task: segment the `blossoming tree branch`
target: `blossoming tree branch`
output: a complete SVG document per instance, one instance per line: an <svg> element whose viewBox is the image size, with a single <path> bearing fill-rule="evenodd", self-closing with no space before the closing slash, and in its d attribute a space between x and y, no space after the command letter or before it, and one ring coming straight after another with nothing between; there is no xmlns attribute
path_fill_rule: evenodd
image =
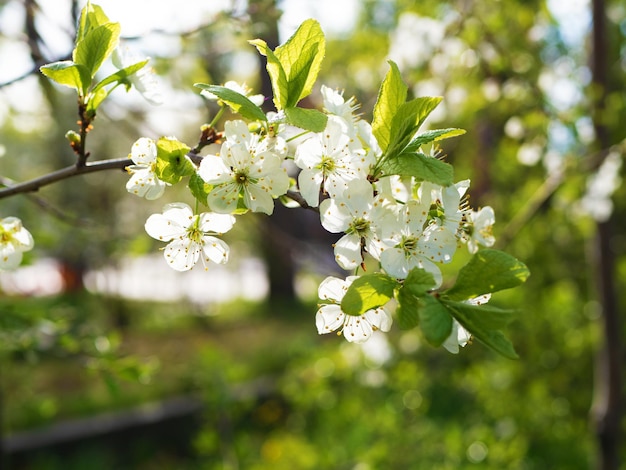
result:
<svg viewBox="0 0 626 470"><path fill-rule="evenodd" d="M518 357L502 330L512 319L516 311L485 305L493 292L518 286L530 275L525 265L508 254L492 249L495 217L492 207L470 208L468 198L470 180L455 181L453 167L443 160L436 142L463 134L464 130L452 128L419 131L426 119L442 99L438 97L407 98L408 90L395 63L391 62L380 88L371 124L360 118L354 98L346 100L342 93L321 85L322 110L299 107L300 101L312 93L325 52L325 36L316 20L305 20L290 39L273 51L260 38L249 42L266 58L276 112L265 113L259 106L265 98L231 81L225 85L195 84L204 96L222 106L211 124L203 126L201 142L193 148L173 137L140 137L132 146L129 158L90 161L86 143L99 107L117 86L134 87L152 101L147 59L132 61L119 46L120 25L110 20L99 6L88 3L81 14L72 60L43 65L41 72L54 82L74 89L78 95L79 129L66 134L77 159L75 165L23 183L8 184L0 190L0 198L36 190L40 187L89 172L125 167L131 175L125 189L137 196L152 200L163 197L171 185L183 184L189 189L189 200L165 203L162 213L150 215L144 225L148 235L163 242L164 261L177 272L228 262L230 248L220 237L248 212L260 212L271 216L276 203L318 211L322 227L339 237L333 246L336 263L350 274L345 279L329 276L320 283L316 324L319 334L337 332L350 342L366 342L376 330L388 332L394 320L401 329L419 327L428 343L456 353L473 338L508 358ZM10 215L0 220L0 269L14 269L21 263L22 253L33 248L33 238L19 219ZM445 280L441 269L464 247L473 255L451 280ZM118 71L99 81L95 77L103 63L111 58ZM240 117L216 129L226 107ZM202 156L203 148L216 149Z"/></svg>

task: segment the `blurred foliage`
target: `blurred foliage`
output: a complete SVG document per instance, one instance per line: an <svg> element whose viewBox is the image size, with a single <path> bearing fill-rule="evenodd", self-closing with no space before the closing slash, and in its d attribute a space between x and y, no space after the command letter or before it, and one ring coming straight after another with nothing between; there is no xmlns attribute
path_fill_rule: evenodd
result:
<svg viewBox="0 0 626 470"><path fill-rule="evenodd" d="M5 421L25 427L64 417L114 408L192 390L201 392L207 405L203 429L195 439L196 456L185 460L135 468L365 469L556 468L581 469L593 466L596 445L587 420L592 398L593 362L599 338L596 279L590 263L595 224L580 204L599 157L589 114L591 99L588 39L583 35L578 43L568 42L545 1L450 1L362 0L355 30L329 39L319 82L345 90L346 97L355 95L368 119L389 57L397 61L413 95L443 95L444 102L428 122L467 129L467 134L446 142L445 150L456 169L456 180L471 178L471 206L492 205L497 217L495 234L503 248L528 265L532 274L525 286L494 298L494 305L519 305L521 315L506 330L522 359L516 361L503 360L474 343L456 356L427 347L415 331L392 331L389 344L375 343L391 355L383 362L336 338L317 338L313 323L313 308L231 304L213 307L217 316L198 315L198 306L139 304L102 298L65 300L2 299L2 342ZM23 196L2 202L2 213L18 213L33 226L39 255L45 252L93 267L116 261L131 250L138 255L154 249L141 230L147 214L160 210L160 203L147 206L124 194L125 175L94 175L40 192L41 198L70 217L69 224ZM194 82L221 83L233 77L260 87L246 39L263 35L254 24L224 15L207 27L183 36L175 50L153 58L166 85L188 95ZM63 91L46 89L48 100L34 128L17 125L26 118L13 108L2 124L3 174L24 179L72 161L62 135L72 125L73 103L65 104ZM157 118L140 106L125 112L123 100L102 111L90 136L94 157L125 156L135 138L155 130ZM96 350L98 338L145 359L128 368L136 380L159 359L161 366L149 386L122 385L113 396L104 383L84 375L87 352L98 359L91 369L125 375ZM614 195L614 252L620 306L626 305L626 189L621 185ZM626 23L626 8L617 0L608 2L611 82L623 84ZM216 111L195 95L170 108L181 137L193 142L200 125ZM622 88L609 92L606 121L614 146L625 138L626 105ZM236 229L237 241L253 253L261 236L256 225ZM109 316L126 308L130 324L123 334ZM103 453L87 454L76 463L99 461ZM67 468L49 459L47 468ZM173 310L195 315L170 315Z"/></svg>

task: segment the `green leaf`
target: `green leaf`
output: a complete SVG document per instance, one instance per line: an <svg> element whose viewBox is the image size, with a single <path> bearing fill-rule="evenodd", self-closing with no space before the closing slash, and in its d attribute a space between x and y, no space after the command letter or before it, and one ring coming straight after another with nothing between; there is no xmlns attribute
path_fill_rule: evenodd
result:
<svg viewBox="0 0 626 470"><path fill-rule="evenodd" d="M421 153L403 153L394 157L384 159L379 169L386 175L412 176L420 180L427 181L444 186L452 185L454 180L453 167L449 164L435 158L427 156Z"/></svg>
<svg viewBox="0 0 626 470"><path fill-rule="evenodd" d="M397 66L393 61L389 61L390 68L381 85L376 103L373 110L372 131L384 153L387 149L389 144L390 132L390 124L399 107L405 103L407 95L407 86L403 81L399 70Z"/></svg>
<svg viewBox="0 0 626 470"><path fill-rule="evenodd" d="M77 43L85 37L87 33L99 26L110 22L110 20L99 5L93 5L89 0L81 11L76 40Z"/></svg>
<svg viewBox="0 0 626 470"><path fill-rule="evenodd" d="M287 76L285 71L279 60L274 53L268 46L266 42L260 39L258 39L249 41L249 43L255 46L261 55L265 56L267 60L266 68L270 77L273 93L273 101L277 110L281 110L285 108L287 103L289 89Z"/></svg>
<svg viewBox="0 0 626 470"><path fill-rule="evenodd" d="M325 39L324 34L318 22L313 19L308 19L302 23L293 35L283 44L276 48L274 52L284 71L288 82L288 97L283 107L295 107L299 101L310 94L319 72L325 53Z"/></svg>
<svg viewBox="0 0 626 470"><path fill-rule="evenodd" d="M419 322L420 327L427 341L434 346L440 346L450 334L452 330L452 316L446 307L437 299L430 295L426 295L419 298L419 306L418 310Z"/></svg>
<svg viewBox="0 0 626 470"><path fill-rule="evenodd" d="M490 249L484 249L477 252L468 263L460 270L456 281L453 287L444 293L450 300L463 300L476 297L484 294L496 292L500 290L516 287L526 281L530 273L526 265L507 253Z"/></svg>
<svg viewBox="0 0 626 470"><path fill-rule="evenodd" d="M399 328L405 330L411 329L415 327L419 324L419 318L418 311L420 307L417 297L414 295L407 289L405 283L405 286L399 289L397 296L398 304L396 311L396 315Z"/></svg>
<svg viewBox="0 0 626 470"><path fill-rule="evenodd" d="M417 297L422 296L435 287L436 283L432 274L419 267L414 267L409 273L405 280L403 289L406 289Z"/></svg>
<svg viewBox="0 0 626 470"><path fill-rule="evenodd" d="M205 182L196 171L191 176L188 185L190 191L195 198L201 203L205 206L208 206L207 202L207 198L212 186Z"/></svg>
<svg viewBox="0 0 626 470"><path fill-rule="evenodd" d="M87 114L92 117L96 115L97 109L101 103L105 100L109 93L106 89L102 88L91 92L88 96L87 107L86 105Z"/></svg>
<svg viewBox="0 0 626 470"><path fill-rule="evenodd" d="M498 328L508 323L513 312L499 309L492 307L486 308L486 306L473 306L466 304L461 304L454 302L446 302L442 300L459 323L473 335L477 339L490 348L508 358L513 359L519 358L511 343Z"/></svg>
<svg viewBox="0 0 626 470"><path fill-rule="evenodd" d="M84 38L79 41L74 49L73 58L75 63L84 65L89 72L91 77L93 77L104 61L113 51L117 46L120 33L120 27L119 23L107 23L96 27L85 34Z"/></svg>
<svg viewBox="0 0 626 470"><path fill-rule="evenodd" d="M456 128L448 128L446 129L442 129L430 130L418 135L413 138L403 152L404 153L416 152L423 145L430 143L465 134L465 130Z"/></svg>
<svg viewBox="0 0 626 470"><path fill-rule="evenodd" d="M392 118L389 140L389 149L394 149L397 153L401 153L408 144L430 113L435 109L442 99L441 97L421 97L402 104Z"/></svg>
<svg viewBox="0 0 626 470"><path fill-rule="evenodd" d="M108 91L104 87L112 83L127 83L127 77L135 73L147 64L149 60L145 60L119 70L108 76L96 84L88 95L87 104L87 110L91 115L95 115L98 107L108 96L112 89Z"/></svg>
<svg viewBox="0 0 626 470"><path fill-rule="evenodd" d="M364 275L356 279L349 287L341 302L341 308L346 314L358 316L369 310L377 308L387 303L393 296L394 290L398 285L397 281L390 277L382 273L373 273Z"/></svg>
<svg viewBox="0 0 626 470"><path fill-rule="evenodd" d="M484 344L505 357L512 359L518 359L519 357L509 339L500 331L490 331L484 336L480 337L476 335L476 338Z"/></svg>
<svg viewBox="0 0 626 470"><path fill-rule="evenodd" d="M155 169L156 176L163 181L172 184L178 183L183 177L193 175L196 171L196 167L186 155L190 149L189 147L175 139L165 137L161 137L156 143L157 149L157 161Z"/></svg>
<svg viewBox="0 0 626 470"><path fill-rule="evenodd" d="M459 316L469 323L485 330L499 330L506 326L514 317L518 311L511 309L503 309L489 305L475 305L463 302L457 302L448 300L444 298L440 298L441 302L448 308L454 312L454 316Z"/></svg>
<svg viewBox="0 0 626 470"><path fill-rule="evenodd" d="M52 80L61 85L67 86L76 90L82 97L91 82L91 77L87 68L82 65L69 61L60 61L42 66L40 70L43 74Z"/></svg>
<svg viewBox="0 0 626 470"><path fill-rule="evenodd" d="M206 90L216 96L230 107L233 112L240 114L244 118L256 121L267 121L267 118L264 112L247 97L227 87L198 83L193 86Z"/></svg>
<svg viewBox="0 0 626 470"><path fill-rule="evenodd" d="M326 127L328 116L318 110L295 107L289 107L285 109L285 114L287 118L287 122L297 127L314 132L322 132Z"/></svg>
<svg viewBox="0 0 626 470"><path fill-rule="evenodd" d="M128 77L134 74L143 68L149 62L149 58L144 60L136 63L123 68L112 74L106 77L95 85L91 92L96 92L100 89L112 83L123 83L127 82Z"/></svg>

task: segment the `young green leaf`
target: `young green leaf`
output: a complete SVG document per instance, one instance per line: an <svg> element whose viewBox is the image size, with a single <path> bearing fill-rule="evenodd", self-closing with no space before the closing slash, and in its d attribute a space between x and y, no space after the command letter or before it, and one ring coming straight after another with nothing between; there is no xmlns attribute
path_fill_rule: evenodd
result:
<svg viewBox="0 0 626 470"><path fill-rule="evenodd" d="M78 64L84 65L89 72L91 78L93 77L103 63L109 56L117 46L121 29L119 23L107 23L96 27L85 34L84 38L77 42L73 55L73 60Z"/></svg>
<svg viewBox="0 0 626 470"><path fill-rule="evenodd" d="M300 128L314 132L322 132L326 127L328 116L318 110L295 107L289 107L285 109L285 113L288 123Z"/></svg>
<svg viewBox="0 0 626 470"><path fill-rule="evenodd" d="M464 302L457 302L448 300L442 297L440 300L447 308L456 313L456 315L462 316L464 320L485 330L498 330L504 328L514 317L517 311L510 309L503 309L489 305L475 305Z"/></svg>
<svg viewBox="0 0 626 470"><path fill-rule="evenodd" d="M374 107L373 112L372 131L384 153L387 149L390 136L390 124L395 114L400 106L405 103L408 89L401 77L400 72L397 66L393 61L389 61L390 68L385 77L379 90L377 101Z"/></svg>
<svg viewBox="0 0 626 470"><path fill-rule="evenodd" d="M507 253L490 249L484 249L477 252L468 263L460 270L454 286L444 293L450 300L463 300L505 289L516 287L526 281L530 273L526 265Z"/></svg>
<svg viewBox="0 0 626 470"><path fill-rule="evenodd" d="M349 287L341 302L341 308L346 314L358 316L371 309L377 308L387 303L394 296L394 290L398 285L397 281L390 277L382 273L365 274L356 279Z"/></svg>
<svg viewBox="0 0 626 470"><path fill-rule="evenodd" d="M276 48L274 52L284 71L288 82L288 97L284 107L295 107L299 101L310 94L319 72L325 53L325 38L319 23L313 19L308 19L302 23L293 35L283 44Z"/></svg>
<svg viewBox="0 0 626 470"><path fill-rule="evenodd" d="M419 318L418 311L420 307L417 297L407 289L406 285L399 289L397 295L398 306L396 310L396 315L399 328L405 330L411 329L415 327L419 324Z"/></svg>
<svg viewBox="0 0 626 470"><path fill-rule="evenodd" d="M442 99L441 97L421 97L402 104L392 118L389 139L389 149L393 149L399 153L404 150L430 113L435 109Z"/></svg>
<svg viewBox="0 0 626 470"><path fill-rule="evenodd" d="M258 39L249 41L249 43L256 47L259 53L267 58L266 68L268 72L272 85L273 95L273 101L277 110L283 110L287 105L289 89L287 75L281 63L274 53L269 47L266 42L260 39Z"/></svg>
<svg viewBox="0 0 626 470"><path fill-rule="evenodd" d="M487 306L473 306L466 304L461 304L454 302L446 302L442 300L443 303L449 310L459 323L477 339L490 348L508 358L513 359L519 358L510 342L498 328L509 322L512 312L498 309L501 312L495 312L493 307L481 312Z"/></svg>
<svg viewBox="0 0 626 470"><path fill-rule="evenodd" d="M109 93L106 89L100 87L100 89L93 91L89 93L86 108L87 115L93 117L96 115L97 109L102 102L106 99Z"/></svg>
<svg viewBox="0 0 626 470"><path fill-rule="evenodd" d="M40 68L41 73L59 84L75 89L81 96L85 95L91 81L91 77L87 68L82 65L73 63L72 61L60 61L45 65Z"/></svg>
<svg viewBox="0 0 626 470"><path fill-rule="evenodd" d="M197 83L193 86L206 90L216 96L230 107L233 112L240 114L244 118L257 121L266 121L267 118L264 112L256 105L245 96L227 87Z"/></svg>
<svg viewBox="0 0 626 470"><path fill-rule="evenodd" d="M83 39L90 31L99 26L110 22L110 21L104 11L99 5L95 5L88 1L84 8L81 11L76 40L76 44Z"/></svg>
<svg viewBox="0 0 626 470"><path fill-rule="evenodd" d="M106 77L96 84L92 90L92 94L98 91L102 88L112 83L126 83L129 76L133 75L144 67L149 62L149 58L123 68L112 74Z"/></svg>
<svg viewBox="0 0 626 470"><path fill-rule="evenodd" d="M435 287L436 283L432 274L419 267L414 267L409 273L405 280L403 289L407 289L409 291L415 296L419 297L424 295L429 291Z"/></svg>
<svg viewBox="0 0 626 470"><path fill-rule="evenodd" d="M199 202L205 206L208 206L207 201L208 193L210 192L211 186L202 179L196 171L195 173L191 175L188 185L189 189L192 194Z"/></svg>
<svg viewBox="0 0 626 470"><path fill-rule="evenodd" d="M417 152L421 146L430 143L465 134L465 130L456 128L449 128L443 129L430 130L415 136L404 150L403 153Z"/></svg>
<svg viewBox="0 0 626 470"><path fill-rule="evenodd" d="M452 316L446 307L437 299L430 295L426 295L419 298L419 306L418 310L419 322L420 327L427 341L434 346L440 346L450 334L452 330Z"/></svg>
<svg viewBox="0 0 626 470"><path fill-rule="evenodd" d="M172 184L178 183L183 177L195 174L196 168L186 154L189 152L190 148L184 144L174 139L163 137L157 141L157 161L155 171L156 176L163 181Z"/></svg>
<svg viewBox="0 0 626 470"><path fill-rule="evenodd" d="M453 167L449 164L435 158L427 156L421 153L403 153L383 160L380 169L385 175L390 175L411 176L420 180L431 182L439 185L446 186L453 184L454 180Z"/></svg>

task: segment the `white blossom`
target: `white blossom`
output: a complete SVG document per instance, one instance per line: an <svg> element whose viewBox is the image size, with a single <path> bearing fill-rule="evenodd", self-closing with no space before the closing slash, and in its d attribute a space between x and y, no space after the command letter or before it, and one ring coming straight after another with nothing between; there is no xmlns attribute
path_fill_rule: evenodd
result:
<svg viewBox="0 0 626 470"><path fill-rule="evenodd" d="M442 274L435 262L444 263L450 262L455 251L457 242L455 236L447 229L434 223L428 223L430 205L427 201L412 200L402 206L394 222L385 226L384 241L391 246L383 251L380 258L383 269L389 274L399 279L405 279L413 268L418 267L423 269L433 275L436 285L440 285L442 281Z"/></svg>
<svg viewBox="0 0 626 470"><path fill-rule="evenodd" d="M128 79L138 92L150 103L154 105L162 105L163 99L159 83L153 70L146 65L136 72L128 77ZM138 57L127 48L117 48L113 51L112 58L113 64L120 69L122 69L146 60Z"/></svg>
<svg viewBox="0 0 626 470"><path fill-rule="evenodd" d="M369 339L374 331L379 330L385 332L390 330L392 323L392 316L385 306L369 310L358 316L346 314L341 308L341 302L350 285L359 276L350 276L344 280L329 275L319 286L318 295L323 301L328 302L320 305L316 315L316 325L319 334L324 334L339 330L338 334L342 334L349 342L361 343Z"/></svg>
<svg viewBox="0 0 626 470"><path fill-rule="evenodd" d="M149 200L157 199L163 195L167 183L160 180L156 176L155 171L157 160L157 150L155 142L148 138L140 138L132 145L130 157L135 164L125 168L131 176L126 185L127 191L140 197L144 197Z"/></svg>
<svg viewBox="0 0 626 470"><path fill-rule="evenodd" d="M452 330L450 334L442 344L442 346L450 352L456 355L459 351L459 346L464 347L471 341L471 333L464 328L457 320L453 318ZM487 303L491 299L491 294L486 294L464 301L471 305L479 305Z"/></svg>
<svg viewBox="0 0 626 470"><path fill-rule="evenodd" d="M466 229L468 249L470 253L474 253L478 251L478 244L488 247L492 246L495 242L495 238L492 233L492 228L495 223L495 214L493 210L490 206L486 206L477 211L469 211L466 213L467 225Z"/></svg>
<svg viewBox="0 0 626 470"><path fill-rule="evenodd" d="M34 241L32 236L28 230L23 227L21 220L15 217L7 217L0 220L0 270L7 270L14 269L22 262L23 253L32 249L34 245Z"/></svg>
<svg viewBox="0 0 626 470"><path fill-rule="evenodd" d="M282 143L277 144L279 138L259 140L259 135L250 133L244 121L230 121L225 124L226 140L222 146L220 155L207 155L201 162L198 174L208 183L214 186L208 196L208 204L211 209L220 213L231 213L236 211L241 194L244 206L254 212L261 212L271 215L274 208L273 198L285 194L289 187L289 178L282 164L281 153L287 148Z"/></svg>
<svg viewBox="0 0 626 470"><path fill-rule="evenodd" d="M298 182L301 193L308 204L313 207L318 207L320 189L334 198L345 189L349 181L360 178L365 179L369 171L370 163L365 156L365 152L359 143L350 138L347 132L345 123L331 117L328 121L325 131L316 135L302 143L297 147L294 160L297 166L302 169L298 177Z"/></svg>
<svg viewBox="0 0 626 470"><path fill-rule="evenodd" d="M326 112L329 114L337 116L344 120L353 129L358 118L355 114L355 112L359 107L359 105L354 97L352 97L347 100L343 97L343 93L323 85L319 88L323 99L323 106Z"/></svg>
<svg viewBox="0 0 626 470"><path fill-rule="evenodd" d="M383 203L383 199L374 197L372 185L366 180L357 179L349 182L346 189L335 198L327 199L321 203L320 208L321 223L325 229L332 233L338 233L345 232L345 234L334 246L335 259L340 266L345 269L354 269L363 262L362 254L364 249L378 261L385 247L381 237L382 227L391 223L395 216Z"/></svg>
<svg viewBox="0 0 626 470"><path fill-rule="evenodd" d="M160 241L169 242L164 251L164 256L169 265L177 271L186 271L192 269L201 257L205 270L209 261L219 264L224 264L228 261L229 247L225 242L216 237L230 230L236 221L232 215L211 213L194 214L192 210L186 203L172 203L165 206L162 214L152 214L145 223L145 231L152 237Z"/></svg>

